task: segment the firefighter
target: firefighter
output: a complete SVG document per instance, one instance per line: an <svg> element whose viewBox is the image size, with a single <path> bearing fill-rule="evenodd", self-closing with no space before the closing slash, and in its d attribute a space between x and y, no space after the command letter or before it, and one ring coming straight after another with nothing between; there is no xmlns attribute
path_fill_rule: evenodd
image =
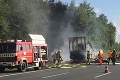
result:
<svg viewBox="0 0 120 80"><path fill-rule="evenodd" d="M57 52L56 52L52 55L53 61L54 65L56 62L56 56Z"/></svg>
<svg viewBox="0 0 120 80"><path fill-rule="evenodd" d="M113 49L112 56L112 61L113 65L115 65L116 59L116 51L117 50Z"/></svg>
<svg viewBox="0 0 120 80"><path fill-rule="evenodd" d="M108 60L110 63L110 59L112 62L112 51L111 49L109 53L108 51Z"/></svg>
<svg viewBox="0 0 120 80"><path fill-rule="evenodd" d="M90 66L92 55L89 50L88 52L87 50L87 60L86 64L89 64Z"/></svg>
<svg viewBox="0 0 120 80"><path fill-rule="evenodd" d="M102 65L103 54L99 51L98 56L99 65Z"/></svg>
<svg viewBox="0 0 120 80"><path fill-rule="evenodd" d="M63 62L61 55L61 50L59 50L56 54L57 65L58 67L61 63L62 60Z"/></svg>

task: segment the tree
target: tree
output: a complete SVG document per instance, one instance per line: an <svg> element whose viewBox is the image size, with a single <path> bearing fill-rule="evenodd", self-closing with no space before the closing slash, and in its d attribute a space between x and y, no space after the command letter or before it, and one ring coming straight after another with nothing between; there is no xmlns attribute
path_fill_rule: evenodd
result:
<svg viewBox="0 0 120 80"><path fill-rule="evenodd" d="M85 32L89 30L88 24L89 26L88 21L90 17L90 16L95 15L95 12L94 12L92 7L90 7L90 3L87 3L87 1L82 2L84 3L80 3L80 6L79 6L76 14L77 18L76 16L77 21L76 19L78 25L80 25L75 29L78 30L79 30L85 33Z"/></svg>
<svg viewBox="0 0 120 80"><path fill-rule="evenodd" d="M0 39L7 40L5 39L9 38L9 22L6 17L7 16L8 16L10 12L8 4L6 4L6 0L0 0Z"/></svg>
<svg viewBox="0 0 120 80"><path fill-rule="evenodd" d="M116 39L115 35L116 37L116 30L115 26L112 26L114 25L110 22L108 25L108 33L107 31L108 39L108 46L109 44L108 48L112 48L115 42L115 37Z"/></svg>
<svg viewBox="0 0 120 80"><path fill-rule="evenodd" d="M104 15L104 14L100 14L102 15L99 15L98 20L99 18L99 23L102 24L101 28L101 32L102 38L101 36L103 44L105 49L108 49L112 47L115 42L115 37L116 29L111 22L109 24L108 21L107 16Z"/></svg>

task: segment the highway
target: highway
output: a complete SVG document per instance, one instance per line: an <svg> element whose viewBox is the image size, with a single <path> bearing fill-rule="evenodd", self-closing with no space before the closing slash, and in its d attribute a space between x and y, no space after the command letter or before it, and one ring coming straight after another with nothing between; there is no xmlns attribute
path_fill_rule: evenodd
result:
<svg viewBox="0 0 120 80"><path fill-rule="evenodd" d="M105 69L105 66L107 65L102 65L100 66L96 64L91 64L93 65L86 65L86 67L80 68L53 68L40 70L36 71L32 69L30 69L25 72L18 72L14 70L15 71L9 71L2 73L0 73L0 80L8 80L6 79L11 80L119 80L120 78L120 66L119 64L115 65L110 64L108 67L109 68L109 72L108 73L104 73Z"/></svg>

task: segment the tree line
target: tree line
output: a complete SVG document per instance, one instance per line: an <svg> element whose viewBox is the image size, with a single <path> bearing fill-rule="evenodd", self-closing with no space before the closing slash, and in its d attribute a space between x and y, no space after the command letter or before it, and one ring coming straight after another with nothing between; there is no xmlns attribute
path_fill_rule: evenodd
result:
<svg viewBox="0 0 120 80"><path fill-rule="evenodd" d="M118 42L117 44L115 41L116 37L116 28L113 24L113 23L108 20L106 15L104 14L103 13L97 16L97 14L94 10L94 7L90 6L92 5L86 1L84 1L77 6L76 7L75 2L76 1L72 0L70 4L66 4L61 2L62 1L55 2L55 0L50 0L52 1L46 0L47 1L43 0L0 0L0 39L4 40L18 38L18 39L22 39L27 38L28 34L31 33L42 34L46 39L48 44L53 46L52 47L51 49L53 49L59 45L63 46L64 42L62 38L62 31L63 31L69 27L71 28L74 33L79 35L80 36L85 36L93 43L99 45L104 49L110 49L115 48L118 50L120 50L120 46Z"/></svg>

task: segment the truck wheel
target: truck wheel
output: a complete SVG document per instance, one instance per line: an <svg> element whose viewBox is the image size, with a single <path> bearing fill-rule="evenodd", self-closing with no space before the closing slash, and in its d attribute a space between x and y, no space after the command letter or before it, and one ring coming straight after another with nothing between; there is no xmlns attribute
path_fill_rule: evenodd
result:
<svg viewBox="0 0 120 80"><path fill-rule="evenodd" d="M23 72L25 72L27 67L25 62L22 62L18 68L17 67L18 71Z"/></svg>
<svg viewBox="0 0 120 80"><path fill-rule="evenodd" d="M42 69L41 61L40 63L39 61L39 66L38 67L34 67L34 70L38 70Z"/></svg>
<svg viewBox="0 0 120 80"><path fill-rule="evenodd" d="M5 70L5 68L4 67L0 67L0 72L4 72Z"/></svg>

